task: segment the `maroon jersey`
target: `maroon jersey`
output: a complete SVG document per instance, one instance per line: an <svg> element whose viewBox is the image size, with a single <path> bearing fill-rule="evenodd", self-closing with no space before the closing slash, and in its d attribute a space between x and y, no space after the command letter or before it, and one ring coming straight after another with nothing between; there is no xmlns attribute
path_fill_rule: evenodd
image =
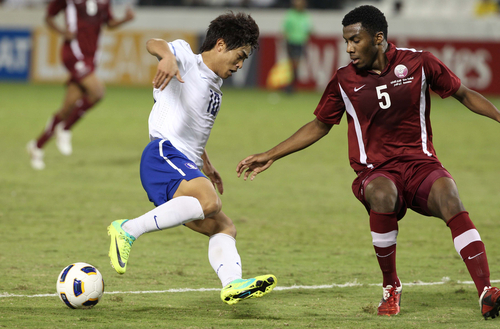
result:
<svg viewBox="0 0 500 329"><path fill-rule="evenodd" d="M110 11L110 0L52 0L48 6L47 15L54 16L64 9L65 12L66 24L69 31L76 33L76 38L70 42L65 41L65 47L68 47L77 59L82 60L89 57L93 57L97 49L98 40L101 29L101 25L108 22L113 18Z"/></svg>
<svg viewBox="0 0 500 329"><path fill-rule="evenodd" d="M429 52L397 48L390 42L386 52L388 64L380 75L371 71L357 69L352 63L339 69L329 83L314 113L321 122L328 124L339 124L344 112L347 112L349 156L352 168L358 173L366 168L372 168L392 158L406 154L416 154L437 157L432 142L432 132L430 122L430 102L429 87L443 98L453 95L460 88L461 80L439 60Z"/></svg>

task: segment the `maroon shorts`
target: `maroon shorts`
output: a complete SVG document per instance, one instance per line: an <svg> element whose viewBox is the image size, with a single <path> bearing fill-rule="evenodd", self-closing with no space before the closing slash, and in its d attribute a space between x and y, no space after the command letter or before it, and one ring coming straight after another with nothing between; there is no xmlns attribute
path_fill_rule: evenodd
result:
<svg viewBox="0 0 500 329"><path fill-rule="evenodd" d="M424 156L412 155L406 155L397 158L393 158L379 165L372 169L367 169L359 173L352 185L353 192L358 200L363 203L369 213L370 207L364 196L364 192L367 185L374 179L381 176L388 178L395 184L398 192L398 209L396 210L398 219L402 219L405 214L408 207L418 213L428 216L432 216L427 205L428 198L432 185L438 178L445 177L453 178L449 173L436 158Z"/></svg>
<svg viewBox="0 0 500 329"><path fill-rule="evenodd" d="M81 79L87 76L95 70L94 56L79 56L79 58L76 56L74 51L69 43L65 43L62 48L61 53L62 62L66 68L70 73L70 78L68 82L80 83Z"/></svg>

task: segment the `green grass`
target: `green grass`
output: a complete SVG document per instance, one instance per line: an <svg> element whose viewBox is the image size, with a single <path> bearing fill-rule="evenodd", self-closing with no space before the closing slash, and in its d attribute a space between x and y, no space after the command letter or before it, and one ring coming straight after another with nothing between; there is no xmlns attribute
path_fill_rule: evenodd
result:
<svg viewBox="0 0 500 329"><path fill-rule="evenodd" d="M25 149L26 143L41 132L49 116L61 104L64 88L58 85L31 85L1 83L0 91L0 293L22 297L0 297L0 328L49 328L62 327L91 328L404 328L498 328L500 319L485 322L480 315L474 285L462 283L470 280L467 270L454 249L449 230L442 221L409 212L401 222L398 240L398 274L403 282L440 282L444 276L450 278L446 283L432 286L405 285L400 316L388 318L375 316L381 293L381 276L372 246L367 213L350 191L354 175L347 158L346 123L332 129L330 134L313 146L279 161L251 182L236 178L235 167L248 154L265 151L293 133L301 126L314 118L312 113L320 97L319 93L300 93L290 97L265 91L226 89L221 110L207 148L210 158L223 177L225 192L221 197L224 211L233 219L238 230L238 248L242 259L245 278L270 272L278 276L278 287L330 285L357 282L357 286L316 289L279 289L264 298L246 301L232 307L221 303L218 291L188 292L130 293L140 291L161 291L184 288L220 288L220 283L207 260L207 239L183 227L145 235L134 246L126 275L118 276L109 265L106 226L114 219L136 217L152 209L139 180L139 164L141 153L148 140L147 120L152 104L151 88L108 87L106 98L75 127L73 138L74 154L69 157L60 155L52 141L46 148L46 170L38 172L31 169ZM454 100L433 98L433 128L435 145L441 160L457 181L462 199L486 245L493 280L500 280L499 197L500 130L495 122L472 113ZM93 310L70 310L55 297L27 297L39 294L55 294L55 281L63 267L78 260L97 266L104 277L107 293ZM491 99L499 107L500 99Z"/></svg>

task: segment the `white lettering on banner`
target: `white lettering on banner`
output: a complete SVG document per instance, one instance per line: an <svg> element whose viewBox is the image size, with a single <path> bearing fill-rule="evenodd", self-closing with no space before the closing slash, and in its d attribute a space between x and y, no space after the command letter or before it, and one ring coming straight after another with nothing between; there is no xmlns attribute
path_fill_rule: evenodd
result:
<svg viewBox="0 0 500 329"><path fill-rule="evenodd" d="M150 55L145 49L136 44L145 45L150 36L144 36L137 39L134 35L116 34L103 34L100 40L99 49L99 68L97 71L98 76L107 82L116 82L138 84L146 84L150 83L150 74L149 67L152 65L156 66L158 62L156 58Z"/></svg>
<svg viewBox="0 0 500 329"><path fill-rule="evenodd" d="M327 44L322 47L310 41L305 48L305 53L299 62L297 70L297 80L301 83L307 84L313 81L318 90L323 90L327 85L333 74L336 55L336 50L334 44ZM277 63L284 59L288 56L286 52L286 42L278 37L275 41L276 52L275 50L275 62Z"/></svg>
<svg viewBox="0 0 500 329"><path fill-rule="evenodd" d="M456 74L460 76L465 84L476 89L483 89L489 86L492 78L492 74L487 62L491 60L491 56L487 50L479 49L473 53L470 49L462 49L456 53L456 65L455 70Z"/></svg>
<svg viewBox="0 0 500 329"><path fill-rule="evenodd" d="M135 43L133 38L124 36L121 40L118 50L116 54L115 63L115 71L119 76L128 75L132 81L143 81L143 76L145 72L140 65L139 60L139 55L137 52L137 47L135 47Z"/></svg>
<svg viewBox="0 0 500 329"><path fill-rule="evenodd" d="M133 85L138 84L151 85L158 63L157 59L146 51L145 42L154 36L167 40L184 39L194 46L197 46L195 34L180 32L167 32L152 30L150 31L142 31L104 32L100 35L98 48L95 58L97 66L96 73L105 83L115 83ZM62 81L69 76L63 65L60 57L61 37L45 28L35 30L33 46L33 70L32 78L36 81ZM19 45L22 50L23 45Z"/></svg>
<svg viewBox="0 0 500 329"><path fill-rule="evenodd" d="M42 81L44 80L48 81L52 80L56 80L66 78L67 74L63 66L58 59L54 65L49 59L49 55L51 50L48 33L41 33L37 36L36 49L34 59L36 62L35 68L36 70L35 76Z"/></svg>
<svg viewBox="0 0 500 329"><path fill-rule="evenodd" d="M328 83L333 74L335 55L335 47L331 44L326 44L321 50L318 45L310 43L307 47L305 59L300 62L298 69L298 77L299 81L307 81L311 79L315 81L317 89L322 90Z"/></svg>
<svg viewBox="0 0 500 329"><path fill-rule="evenodd" d="M15 45L16 53L18 57L17 58L16 68L22 70L26 69L26 67L28 63L30 50L31 50L31 39L27 38L15 38Z"/></svg>
<svg viewBox="0 0 500 329"><path fill-rule="evenodd" d="M12 70L14 59L13 43L11 39L6 37L5 37L0 40L0 68L4 67L8 70Z"/></svg>
<svg viewBox="0 0 500 329"><path fill-rule="evenodd" d="M116 73L114 70L113 63L114 59L111 52L106 50L113 47L116 43L116 38L111 34L103 33L100 37L99 42L98 53L97 55L99 68L96 73L101 78L105 81L111 81L116 78Z"/></svg>
<svg viewBox="0 0 500 329"><path fill-rule="evenodd" d="M288 58L287 50L286 46L287 48L286 40L281 38L277 38L275 41L275 53L276 51L275 59L276 63L277 63Z"/></svg>
<svg viewBox="0 0 500 329"><path fill-rule="evenodd" d="M456 49L455 47L447 45L440 50L433 48L426 49L437 57L455 73L461 79L464 84L471 88L480 90L488 88L492 80L492 71L490 65L488 64L492 59L492 57L488 50L480 48L476 50L465 48Z"/></svg>
<svg viewBox="0 0 500 329"><path fill-rule="evenodd" d="M31 42L29 38L25 37L15 37L11 38L7 37L3 37L0 41L0 69L5 68L7 72L11 73L22 72L26 71L29 63L28 64L29 53L31 46Z"/></svg>

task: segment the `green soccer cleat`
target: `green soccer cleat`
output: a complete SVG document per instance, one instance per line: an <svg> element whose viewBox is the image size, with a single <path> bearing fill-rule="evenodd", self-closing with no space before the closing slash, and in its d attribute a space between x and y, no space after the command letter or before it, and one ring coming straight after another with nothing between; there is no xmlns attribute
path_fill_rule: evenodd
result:
<svg viewBox="0 0 500 329"><path fill-rule="evenodd" d="M233 281L222 289L221 293L221 297L222 301L230 305L235 304L242 300L252 298L261 297L272 291L277 284L277 280L275 276L270 274L248 279L237 279Z"/></svg>
<svg viewBox="0 0 500 329"><path fill-rule="evenodd" d="M120 274L124 274L126 270L127 263L132 244L136 239L122 229L122 225L128 220L116 220L111 223L107 228L109 237L111 235L111 241L109 253L111 264L116 271Z"/></svg>

